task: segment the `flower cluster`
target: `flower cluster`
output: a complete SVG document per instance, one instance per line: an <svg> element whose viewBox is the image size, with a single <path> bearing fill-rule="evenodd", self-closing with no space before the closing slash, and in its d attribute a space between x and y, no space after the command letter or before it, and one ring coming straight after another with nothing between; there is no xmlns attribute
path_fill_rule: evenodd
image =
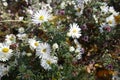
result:
<svg viewBox="0 0 120 80"><path fill-rule="evenodd" d="M102 80L103 78L106 80L112 80L119 79L118 74L116 70L120 71L118 67L119 65L120 40L119 36L120 32L120 13L116 11L115 6L111 6L111 1L105 0L20 0L22 1L16 0L11 2L4 0L2 0L0 4L3 8L0 9L3 12L0 12L0 26L0 72L0 80L5 80L9 79L16 80L86 80L90 77L90 80ZM10 3L14 3L13 7Z"/></svg>

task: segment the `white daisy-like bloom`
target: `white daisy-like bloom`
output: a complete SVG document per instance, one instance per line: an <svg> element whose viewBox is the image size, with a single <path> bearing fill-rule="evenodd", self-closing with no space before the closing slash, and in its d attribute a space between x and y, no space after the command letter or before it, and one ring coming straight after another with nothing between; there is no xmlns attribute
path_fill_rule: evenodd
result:
<svg viewBox="0 0 120 80"><path fill-rule="evenodd" d="M13 34L8 34L10 35L6 35L5 38L5 42L10 45L16 43L16 36Z"/></svg>
<svg viewBox="0 0 120 80"><path fill-rule="evenodd" d="M65 1L62 1L60 5L61 10L62 9L66 9L65 8L67 5Z"/></svg>
<svg viewBox="0 0 120 80"><path fill-rule="evenodd" d="M11 50L9 45L4 43L0 43L0 61L5 61L9 60L13 53L11 52L13 52L12 48Z"/></svg>
<svg viewBox="0 0 120 80"><path fill-rule="evenodd" d="M25 32L25 29L22 27L21 26L18 30L18 32L22 34L23 33Z"/></svg>
<svg viewBox="0 0 120 80"><path fill-rule="evenodd" d="M51 14L47 11L42 9L38 11L33 15L32 19L33 23L36 23L37 24L45 22L49 20L50 18L51 20Z"/></svg>
<svg viewBox="0 0 120 80"><path fill-rule="evenodd" d="M115 11L114 7L112 6L108 6L108 4L106 3L102 3L102 6L100 6L101 11L105 13L108 13L109 12L113 14L114 15L118 15L119 13Z"/></svg>
<svg viewBox="0 0 120 80"><path fill-rule="evenodd" d="M6 75L9 71L9 66L6 65L1 63L0 66L0 80L2 76Z"/></svg>
<svg viewBox="0 0 120 80"><path fill-rule="evenodd" d="M52 47L54 50L59 48L59 45L56 43L54 43Z"/></svg>
<svg viewBox="0 0 120 80"><path fill-rule="evenodd" d="M28 14L33 15L33 10L30 8L28 8L27 11Z"/></svg>
<svg viewBox="0 0 120 80"><path fill-rule="evenodd" d="M18 39L21 40L26 40L28 37L28 35L24 33L23 34L19 33L21 34L17 34Z"/></svg>
<svg viewBox="0 0 120 80"><path fill-rule="evenodd" d="M40 57L38 58L42 58L47 56L50 55L51 49L49 44L47 43L40 43L36 49L36 55Z"/></svg>
<svg viewBox="0 0 120 80"><path fill-rule="evenodd" d="M71 47L70 45L69 50L71 52L75 51L75 49L72 45Z"/></svg>
<svg viewBox="0 0 120 80"><path fill-rule="evenodd" d="M111 13L115 16L119 14L119 12L116 12L113 6L112 7L108 7L110 8L108 9L110 13Z"/></svg>
<svg viewBox="0 0 120 80"><path fill-rule="evenodd" d="M37 49L35 48L39 45L39 41L37 41L34 39L29 39L28 42L30 46L30 47L32 50Z"/></svg>
<svg viewBox="0 0 120 80"><path fill-rule="evenodd" d="M83 15L84 5L84 1L80 1L78 0L77 4L75 5L74 6L74 7L77 12L76 11L75 15L80 16L81 16L82 13Z"/></svg>
<svg viewBox="0 0 120 80"><path fill-rule="evenodd" d="M75 38L79 38L81 35L81 29L80 29L78 24L74 23L72 24L70 24L70 28L68 34L66 34L70 37Z"/></svg>
<svg viewBox="0 0 120 80"><path fill-rule="evenodd" d="M5 6L8 6L8 3L7 2L3 2L4 7Z"/></svg>
<svg viewBox="0 0 120 80"><path fill-rule="evenodd" d="M102 6L100 6L101 12L108 13L109 7L108 5L107 7L107 3L102 3Z"/></svg>
<svg viewBox="0 0 120 80"><path fill-rule="evenodd" d="M54 56L50 56L46 58L42 58L41 61L41 66L46 70L52 69L51 66L53 64L57 64L58 58Z"/></svg>
<svg viewBox="0 0 120 80"><path fill-rule="evenodd" d="M116 24L115 20L114 15L110 15L110 16L106 18L106 21L108 25L112 27L116 25Z"/></svg>
<svg viewBox="0 0 120 80"><path fill-rule="evenodd" d="M19 20L21 21L25 18L22 16L18 18L20 19Z"/></svg>

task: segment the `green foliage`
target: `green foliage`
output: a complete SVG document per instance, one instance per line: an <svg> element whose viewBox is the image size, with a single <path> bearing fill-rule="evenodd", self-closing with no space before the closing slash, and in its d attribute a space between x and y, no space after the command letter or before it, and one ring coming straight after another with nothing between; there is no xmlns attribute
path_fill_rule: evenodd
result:
<svg viewBox="0 0 120 80"><path fill-rule="evenodd" d="M112 14L115 12L117 13L117 12L113 10L113 13L109 11L107 12L102 11L101 5L102 6L104 6L103 1L104 0L93 0L89 1L86 3L81 0L81 3L73 0L50 0L52 1L47 8L48 8L48 11L50 10L48 7L52 7L52 12L49 12L50 13L52 14L52 18L45 22L37 24L34 24L34 22L32 22L33 15L44 6L45 7L48 0L28 0L28 2L25 1L27 0L16 1L12 0L14 1L9 2L9 0L8 0L7 5L8 3L8 6L4 6L4 2L0 1L1 10L0 15L0 43L4 43L6 38L5 36L11 34L15 35L16 37L16 42L13 44L9 45L10 49L14 50L13 51L13 54L8 61L2 62L4 61L0 61L0 65L4 63L5 64L10 67L6 74L5 75L1 75L1 80L97 80L96 77L97 69L94 65L98 63L102 66L103 69L114 71L118 71L120 70L119 65L120 56L119 58L120 40L120 38L119 33L120 35L119 13L116 15ZM34 39L40 43L48 43L50 46L50 56L56 56L58 60L56 64L51 64L51 62L46 63L52 68L50 69L46 69L41 65L42 61L41 57L36 55L37 49L32 48L31 45L34 42L29 42L29 39ZM78 38L73 38L72 36L68 36L68 32L71 30L70 24L72 24L73 23L77 23L79 28L81 29L81 36ZM105 21L107 20L105 19L112 15L117 17L117 19L113 20L117 23L115 23L111 26L112 25ZM24 34L28 35L22 38L23 39L18 39L18 34ZM58 46L58 48L54 49L53 46L56 42ZM20 33L19 30L22 27L25 31L22 33ZM111 5L112 5L111 0L107 2L105 3ZM71 51L70 52L70 47L72 47L76 50ZM116 1L112 1L115 3L119 2L118 0L114 0ZM61 7L62 3L65 4L62 6L65 9L61 8ZM29 10L33 11L33 14L29 12ZM78 60L77 56L81 56L80 60L79 58ZM110 66L108 65L112 65L112 69L108 67ZM20 17L23 17L23 19L19 20ZM80 48L78 52L77 51L78 48ZM118 23L115 21L118 20ZM2 49L0 52L1 57L1 53ZM20 4L20 6L16 5ZM0 48L1 50L1 46L0 44ZM15 3L12 5L10 4ZM40 49L39 52L41 51ZM88 66L91 65L93 66Z"/></svg>

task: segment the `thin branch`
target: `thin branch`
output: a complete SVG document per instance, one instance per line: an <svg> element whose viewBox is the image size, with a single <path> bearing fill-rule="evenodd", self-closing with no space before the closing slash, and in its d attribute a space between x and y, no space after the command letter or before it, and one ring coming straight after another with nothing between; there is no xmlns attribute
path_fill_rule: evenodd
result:
<svg viewBox="0 0 120 80"><path fill-rule="evenodd" d="M28 23L28 21L18 20L2 20L4 21L0 21L0 23L11 22L19 22Z"/></svg>

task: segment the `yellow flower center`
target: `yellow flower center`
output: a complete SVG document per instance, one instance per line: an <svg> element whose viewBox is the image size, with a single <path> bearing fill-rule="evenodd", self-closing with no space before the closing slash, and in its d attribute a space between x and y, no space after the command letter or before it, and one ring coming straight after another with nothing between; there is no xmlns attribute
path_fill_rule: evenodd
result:
<svg viewBox="0 0 120 80"><path fill-rule="evenodd" d="M52 61L48 60L45 62L50 65L52 63L50 62Z"/></svg>
<svg viewBox="0 0 120 80"><path fill-rule="evenodd" d="M37 42L35 42L34 45L37 46L40 44Z"/></svg>
<svg viewBox="0 0 120 80"><path fill-rule="evenodd" d="M76 33L78 31L75 29L73 29L73 33Z"/></svg>
<svg viewBox="0 0 120 80"><path fill-rule="evenodd" d="M46 48L41 51L44 53L46 53L47 49L46 51Z"/></svg>
<svg viewBox="0 0 120 80"><path fill-rule="evenodd" d="M109 20L108 23L111 24L112 24L112 20Z"/></svg>
<svg viewBox="0 0 120 80"><path fill-rule="evenodd" d="M12 42L14 38L12 37L9 38Z"/></svg>
<svg viewBox="0 0 120 80"><path fill-rule="evenodd" d="M81 10L81 8L78 8L77 11L80 12Z"/></svg>
<svg viewBox="0 0 120 80"><path fill-rule="evenodd" d="M4 48L3 47L2 52L7 53L8 53L9 49L10 48Z"/></svg>
<svg viewBox="0 0 120 80"><path fill-rule="evenodd" d="M40 16L39 19L40 20L44 20L44 16Z"/></svg>

